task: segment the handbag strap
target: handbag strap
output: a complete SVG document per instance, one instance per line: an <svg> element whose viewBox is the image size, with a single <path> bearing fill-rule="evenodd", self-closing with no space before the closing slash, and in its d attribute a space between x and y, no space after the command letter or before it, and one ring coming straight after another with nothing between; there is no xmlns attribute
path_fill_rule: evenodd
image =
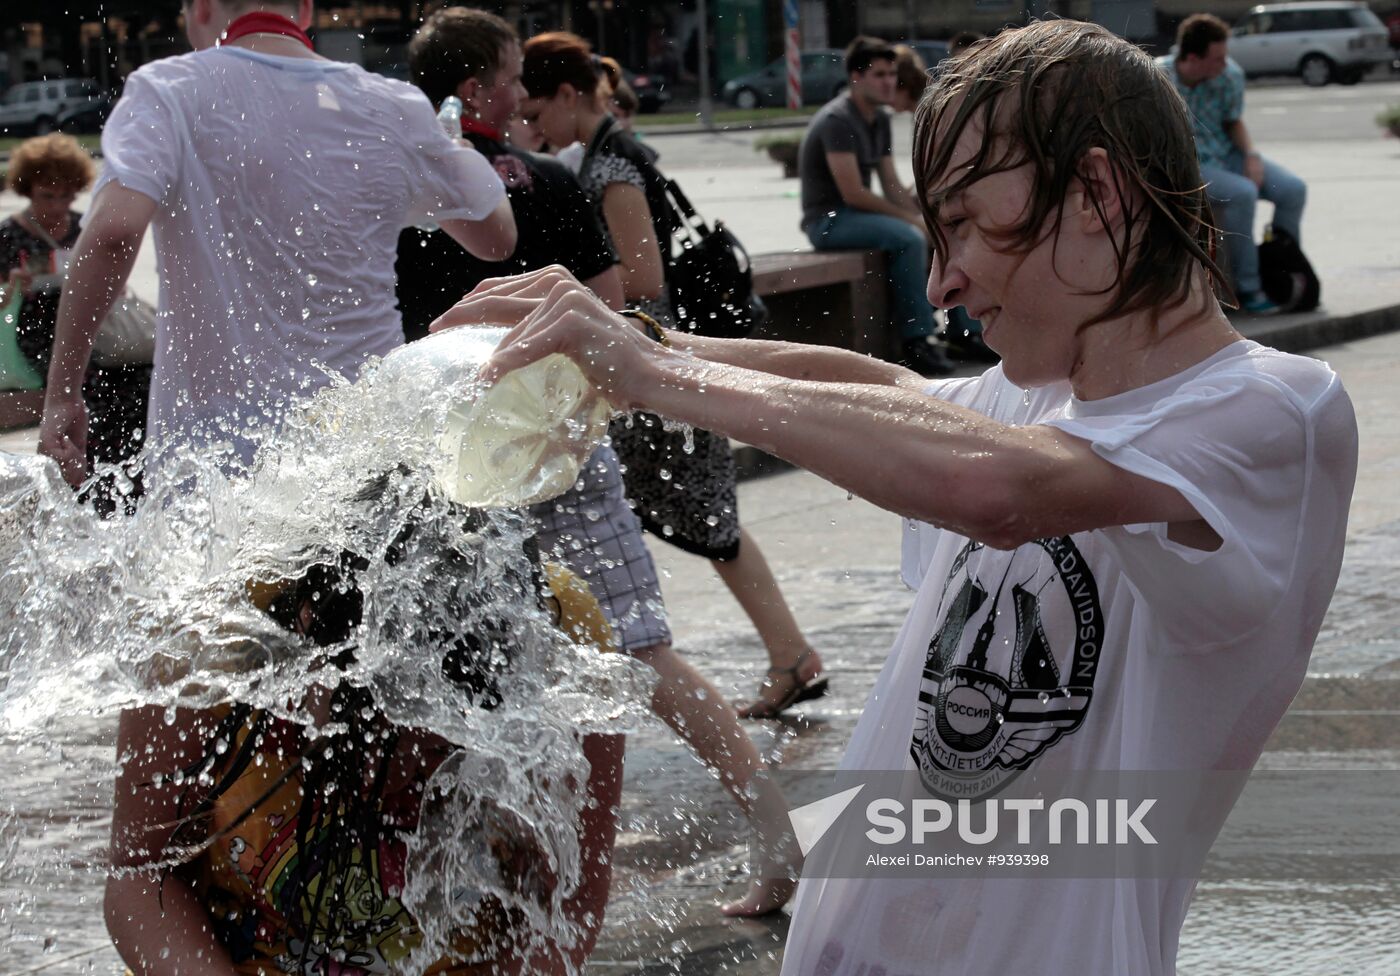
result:
<svg viewBox="0 0 1400 976"><path fill-rule="evenodd" d="M586 178L592 170L601 151L602 146L615 130L618 124L615 118L609 114L605 114L585 149L585 153L581 163L578 175L578 182L583 186L586 182Z"/></svg>
<svg viewBox="0 0 1400 976"><path fill-rule="evenodd" d="M678 218L678 229L684 229L697 242L705 239L713 233L712 229L674 180L665 179L665 192L674 212Z"/></svg>
<svg viewBox="0 0 1400 976"><path fill-rule="evenodd" d="M703 219L680 188L679 184L668 178L666 184L666 189L678 211L688 222L697 220L704 224Z"/></svg>

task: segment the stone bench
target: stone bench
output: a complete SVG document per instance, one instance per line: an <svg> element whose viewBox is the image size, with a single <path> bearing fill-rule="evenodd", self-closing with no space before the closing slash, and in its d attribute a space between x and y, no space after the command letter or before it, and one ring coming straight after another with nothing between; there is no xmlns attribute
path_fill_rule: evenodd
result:
<svg viewBox="0 0 1400 976"><path fill-rule="evenodd" d="M880 251L801 251L757 254L752 259L755 292L762 297L770 312L769 320L752 337L838 346L885 359L898 358L898 334L889 321L885 256Z"/></svg>

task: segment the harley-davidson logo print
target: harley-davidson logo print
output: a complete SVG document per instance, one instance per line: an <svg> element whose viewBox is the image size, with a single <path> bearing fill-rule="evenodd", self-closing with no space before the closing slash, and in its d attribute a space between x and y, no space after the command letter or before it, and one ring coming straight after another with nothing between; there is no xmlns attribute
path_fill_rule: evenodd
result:
<svg viewBox="0 0 1400 976"><path fill-rule="evenodd" d="M939 613L941 624L929 643L916 709L911 750L926 788L935 795L972 799L992 795L1055 743L1081 726L1090 704L1104 628L1097 586L1085 560L1069 536L1040 540L1004 554L970 541L957 556L944 586Z"/></svg>

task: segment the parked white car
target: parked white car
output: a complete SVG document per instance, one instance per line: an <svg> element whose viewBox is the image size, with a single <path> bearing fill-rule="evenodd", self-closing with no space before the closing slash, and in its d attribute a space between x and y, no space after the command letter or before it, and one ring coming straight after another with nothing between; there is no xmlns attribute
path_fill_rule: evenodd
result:
<svg viewBox="0 0 1400 976"><path fill-rule="evenodd" d="M43 81L25 82L12 86L0 101L0 132L10 135L31 133L45 134L56 129L62 119L100 96L100 89L94 81L79 79L55 79Z"/></svg>
<svg viewBox="0 0 1400 976"><path fill-rule="evenodd" d="M1334 80L1346 84L1356 84L1373 65L1390 61L1388 30L1365 3L1340 0L1315 0L1308 2L1269 4L1255 7L1234 27L1229 45L1229 54L1249 76L1274 75L1298 75L1309 86L1323 86Z"/></svg>

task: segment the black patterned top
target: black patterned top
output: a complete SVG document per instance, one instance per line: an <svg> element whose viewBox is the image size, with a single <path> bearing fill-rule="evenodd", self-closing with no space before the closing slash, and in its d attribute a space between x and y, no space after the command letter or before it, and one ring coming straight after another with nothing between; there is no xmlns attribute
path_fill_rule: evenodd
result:
<svg viewBox="0 0 1400 976"><path fill-rule="evenodd" d="M23 301L17 326L17 337L21 350L34 368L43 376L47 371L57 314L59 291L55 289L33 290ZM11 271L21 265L21 255L27 255L27 267L35 276L52 271L52 246L13 216L0 222L0 274L7 281ZM80 214L69 211L67 232L55 240L62 248L71 249L76 245L80 230Z"/></svg>

